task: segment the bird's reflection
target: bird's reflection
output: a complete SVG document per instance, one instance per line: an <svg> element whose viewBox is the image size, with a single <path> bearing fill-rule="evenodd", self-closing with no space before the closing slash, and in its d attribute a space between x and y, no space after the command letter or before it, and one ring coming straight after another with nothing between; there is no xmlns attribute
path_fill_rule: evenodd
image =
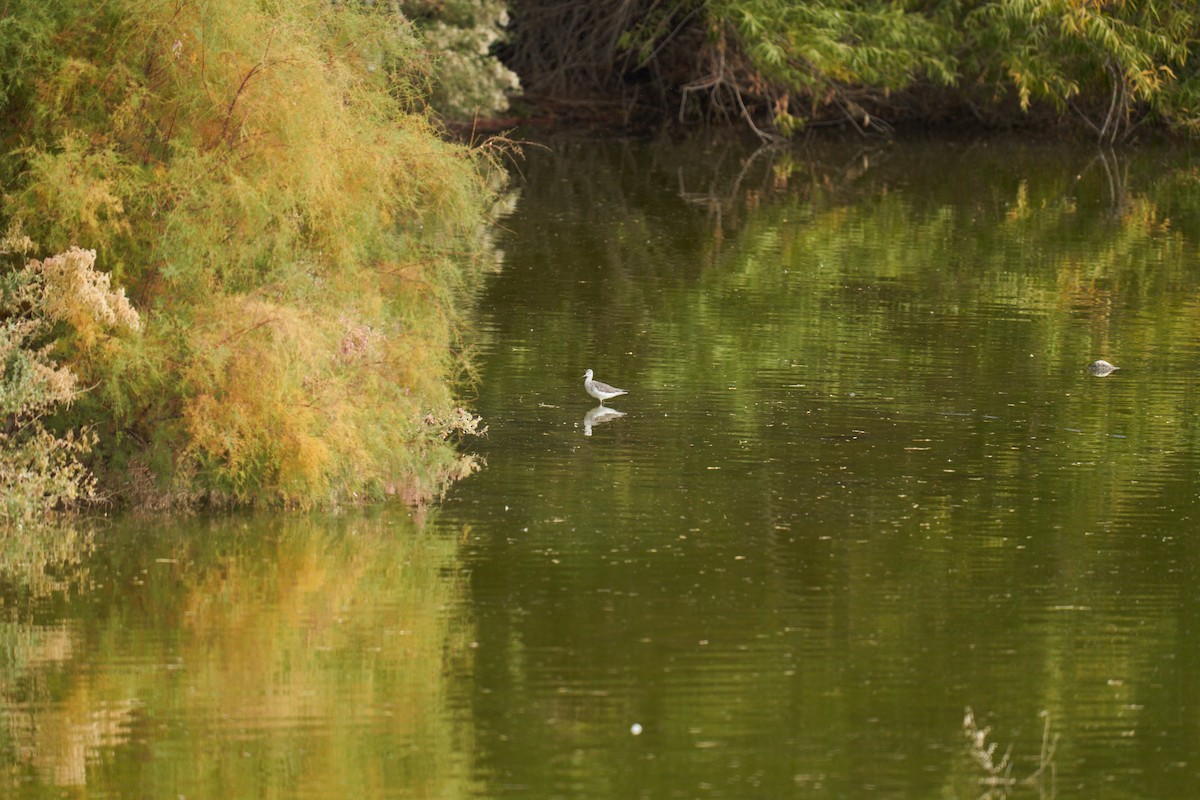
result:
<svg viewBox="0 0 1200 800"><path fill-rule="evenodd" d="M585 413L583 420L584 435L588 436L592 435L592 429L593 425L607 422L626 415L625 414L610 407L601 405L591 409Z"/></svg>
<svg viewBox="0 0 1200 800"><path fill-rule="evenodd" d="M1120 368L1104 360L1097 360L1088 365L1088 371L1093 375L1099 377L1105 377Z"/></svg>

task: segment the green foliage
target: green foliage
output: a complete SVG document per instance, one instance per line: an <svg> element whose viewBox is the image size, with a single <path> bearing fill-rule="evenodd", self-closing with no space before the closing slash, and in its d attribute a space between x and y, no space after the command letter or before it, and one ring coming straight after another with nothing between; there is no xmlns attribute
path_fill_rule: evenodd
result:
<svg viewBox="0 0 1200 800"><path fill-rule="evenodd" d="M68 365L91 390L74 401L70 422L93 424L100 438L95 457L102 482L146 505L169 505L199 500L301 504L334 502L419 483L415 498L437 491L438 476L454 471L455 456L425 416L449 414L456 292L471 275L472 244L489 195L475 154L440 139L424 115L411 111L422 88L422 52L402 16L377 7L323 2L98 0L11 11L0 29L0 53L20 51L16 38L31 35L41 44L8 74L5 135L19 143L20 177L11 188L7 212L54 251L81 244L93 247L144 312L144 334L89 347L81 340L64 350ZM348 360L342 350L347 333L365 327L378 333L371 356ZM417 477L431 463L443 464L432 476Z"/></svg>
<svg viewBox="0 0 1200 800"><path fill-rule="evenodd" d="M888 128L887 118L930 118L955 114L1010 123L1036 106L1044 113L1078 116L1102 142L1115 142L1146 117L1188 132L1200 132L1200 73L1195 64L1195 42L1200 39L1200 19L1192 0L806 0L685 0L571 4L567 11L545 0L520 0L513 4L519 40L514 49L526 84L570 91L627 91L626 104L653 96L677 105L680 118L742 120L769 140L771 126L788 134L813 121L847 120L861 128ZM656 91L644 94L642 84L653 81Z"/></svg>
<svg viewBox="0 0 1200 800"><path fill-rule="evenodd" d="M828 0L816 3L796 3L783 0L755 0L751 2L713 0L708 4L712 15L738 34L752 60L768 80L817 98L836 85L867 85L883 90L898 90L925 76L946 84L953 82L956 73L954 56L946 50L946 32L933 19L892 2L865 2L853 0Z"/></svg>
<svg viewBox="0 0 1200 800"><path fill-rule="evenodd" d="M789 112L793 100L805 101L813 109L832 104L849 116L870 124L869 114L863 111L853 89L864 86L879 94L903 89L924 78L949 86L956 78L956 57L946 46L951 40L946 29L931 18L893 2L864 2L860 0L826 0L814 3L795 3L784 0L710 0L708 6L721 31L727 31L747 54L756 74L741 91L763 95L771 102L776 122L785 132L800 127L800 120Z"/></svg>
<svg viewBox="0 0 1200 800"><path fill-rule="evenodd" d="M1102 140L1113 141L1132 123L1138 106L1155 110L1166 122L1200 132L1200 114L1192 98L1200 88L1194 67L1188 68L1190 49L1198 33L1195 6L1173 0L1138 0L1103 4L1079 0L995 0L965 14L964 21L979 48L974 51L973 69L980 74L1002 74L1016 88L1022 109L1028 109L1033 99L1043 99L1063 110L1081 97L1100 109L1096 120L1084 117Z"/></svg>
<svg viewBox="0 0 1200 800"><path fill-rule="evenodd" d="M1075 107L1102 140L1112 141L1133 122L1139 108L1152 109L1170 123L1193 129L1200 123L1192 98L1198 89L1185 73L1190 44L1197 34L1197 18L1191 5L1173 0L1137 0L1104 4L1082 0L992 0L983 2L903 3L832 0L799 4L775 0L709 0L710 13L737 36L755 69L775 90L806 98L815 106L831 103L852 118L851 104L877 104L891 92L932 84L967 91L982 84L994 86L993 99L1002 99L1012 87L1024 111L1037 99L1064 111Z"/></svg>

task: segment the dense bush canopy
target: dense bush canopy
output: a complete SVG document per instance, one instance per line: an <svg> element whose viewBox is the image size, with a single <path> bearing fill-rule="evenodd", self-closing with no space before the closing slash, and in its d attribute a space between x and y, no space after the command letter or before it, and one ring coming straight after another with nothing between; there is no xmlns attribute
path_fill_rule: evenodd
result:
<svg viewBox="0 0 1200 800"><path fill-rule="evenodd" d="M1200 71L1196 62L1200 17L1191 0L825 0L637 0L616 4L597 1L514 0L513 42L507 56L531 94L545 103L579 102L583 97L619 104L627 117L637 109L675 115L683 122L722 118L751 125L765 138L830 121L883 130L896 121L993 127L1074 119L1104 143L1120 141L1143 120L1189 134L1200 132Z"/></svg>
<svg viewBox="0 0 1200 800"><path fill-rule="evenodd" d="M99 441L91 453L102 491L153 506L209 501L319 503L394 492L419 500L465 466L443 438L475 423L450 397L456 292L468 277L488 196L477 156L438 137L423 111L424 58L409 23L394 10L322 0L94 0L84 2L10 3L0 14L0 136L10 157L4 162L5 224L19 223L36 247L30 259L84 247L95 252L95 268L127 293L141 320L139 334L87 339L77 327L59 326L37 343L46 363L68 368L80 387L58 419L62 430L85 425Z"/></svg>

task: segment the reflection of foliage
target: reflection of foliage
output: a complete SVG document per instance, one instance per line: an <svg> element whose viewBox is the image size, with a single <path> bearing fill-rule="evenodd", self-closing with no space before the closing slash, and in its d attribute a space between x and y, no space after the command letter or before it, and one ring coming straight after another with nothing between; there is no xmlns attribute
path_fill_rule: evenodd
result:
<svg viewBox="0 0 1200 800"><path fill-rule="evenodd" d="M446 711L445 660L468 665L472 655L462 631L451 630L445 608L458 605L461 586L452 575L455 539L423 534L402 511L398 516L182 522L152 533L142 521L111 527L89 560L88 582L78 591L59 598L62 624L44 625L32 620L40 599L24 588L30 576L4 570L9 586L0 638L1 740L5 741L0 793L85 786L91 794L124 794L134 783L154 797L228 797L230 786L254 785L280 797L299 787L324 787L330 797L377 797L403 788L416 797L472 796L467 765L471 745L456 732Z"/></svg>
<svg viewBox="0 0 1200 800"><path fill-rule="evenodd" d="M1176 653L1189 651L1199 429L1196 423L1196 172L1185 156L1150 151L1118 162L1071 148L1016 146L1006 141L861 148L842 145L756 151L706 139L680 145L558 143L549 151L530 149L520 206L505 222L511 266L487 289L485 418L511 414L513 425L495 425L479 492L513 493L515 471L549 474L569 463L571 479L540 481L504 519L521 537L480 533L475 574L483 597L506 591L505 603L481 604L490 669L479 685L495 685L530 664L591 665L638 685L668 671L670 686L704 685L714 668L756 675L718 703L656 705L655 731L681 749L715 731L775 755L781 731L796 755L786 776L860 775L861 765L908 757L939 775L972 767L965 798L978 796L977 771L956 750L941 763L910 736L931 708L945 708L934 748L945 752L945 721L967 697L1030 719L1050 708L1058 725L1091 714L1120 725L1169 727L1172 757L1189 758L1196 732L1164 711L1130 711L1149 694L1165 709L1191 680L1195 664L1175 665ZM517 755L571 735L536 719L571 718L585 731L642 713L640 696L599 701L529 683L514 686L497 704L534 708L528 727L502 744L499 724L484 736L492 769L521 762ZM575 376L601 364L630 390L629 417L584 437L559 432L589 406ZM1121 383L1092 379L1083 368L1097 356L1122 364ZM763 795L787 795L772 767L747 755L738 773L764 768ZM560 598L607 598L603 615L585 601L538 613ZM736 729L729 708L754 708L761 716ZM842 764L829 765L829 741L850 741ZM1028 736L1015 736L1014 753L1038 753ZM522 581L552 557L564 565ZM662 619L700 620L673 629ZM535 768L518 777L539 786ZM771 672L784 661L795 677Z"/></svg>
<svg viewBox="0 0 1200 800"><path fill-rule="evenodd" d="M0 581L13 596L27 600L44 601L53 596L72 597L87 589L87 561L95 548L95 529L80 522L76 525L43 525L9 526L0 531Z"/></svg>
<svg viewBox="0 0 1200 800"><path fill-rule="evenodd" d="M1009 797L1013 789L1019 785L1035 787L1040 797L1055 797L1056 767L1054 759L1058 741L1058 734L1051 735L1050 713L1043 710L1040 715L1043 719L1043 737L1037 768L1030 774L1022 778L1013 777L1012 745L1008 747L1000 758L996 759L997 743L988 741L990 728L979 728L972 710L968 707L965 712L963 722L963 734L967 741L969 758L986 774L978 780L985 792L977 800L998 800Z"/></svg>

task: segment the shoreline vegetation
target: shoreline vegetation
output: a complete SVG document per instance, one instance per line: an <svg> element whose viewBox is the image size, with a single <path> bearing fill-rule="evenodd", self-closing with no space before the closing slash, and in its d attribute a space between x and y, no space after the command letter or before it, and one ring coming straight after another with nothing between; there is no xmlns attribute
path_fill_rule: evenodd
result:
<svg viewBox="0 0 1200 800"><path fill-rule="evenodd" d="M818 130L839 129L861 135L890 136L897 130L930 129L972 133L1021 130L1087 137L1107 146L1122 144L1146 130L1190 137L1200 133L1200 12L1190 0L821 0L635 0L615 5L593 0L513 0L508 36L498 53L521 78L524 110L537 117L687 127L711 125L748 129L765 142L779 142Z"/></svg>
<svg viewBox="0 0 1200 800"><path fill-rule="evenodd" d="M486 148L469 148L441 136L426 107L425 53L410 23L392 9L328 2L99 0L8 5L0 12L2 83L4 281L0 295L0 522L32 523L55 508L96 505L155 510L236 506L326 507L394 496L418 505L478 466L457 447L457 438L479 432L480 421L457 402L451 389L469 367L460 356L466 294L494 259L487 222L500 173ZM99 310L122 301L136 325L111 324ZM62 262L75 271L52 286L43 265Z"/></svg>
<svg viewBox="0 0 1200 800"><path fill-rule="evenodd" d="M633 0L618 5L597 0L299 0L67 0L0 5L0 130L4 200L0 228L0 526L30 523L57 509L101 506L153 510L238 506L324 507L396 497L419 506L480 466L459 445L483 424L455 398L472 369L463 354L469 292L496 262L490 211L502 197L504 138L463 143L514 125L597 126L624 131L723 126L773 144L827 130L882 137L904 130L1056 132L1118 146L1151 131L1187 138L1200 133L1200 15L1187 0L812 0Z"/></svg>

